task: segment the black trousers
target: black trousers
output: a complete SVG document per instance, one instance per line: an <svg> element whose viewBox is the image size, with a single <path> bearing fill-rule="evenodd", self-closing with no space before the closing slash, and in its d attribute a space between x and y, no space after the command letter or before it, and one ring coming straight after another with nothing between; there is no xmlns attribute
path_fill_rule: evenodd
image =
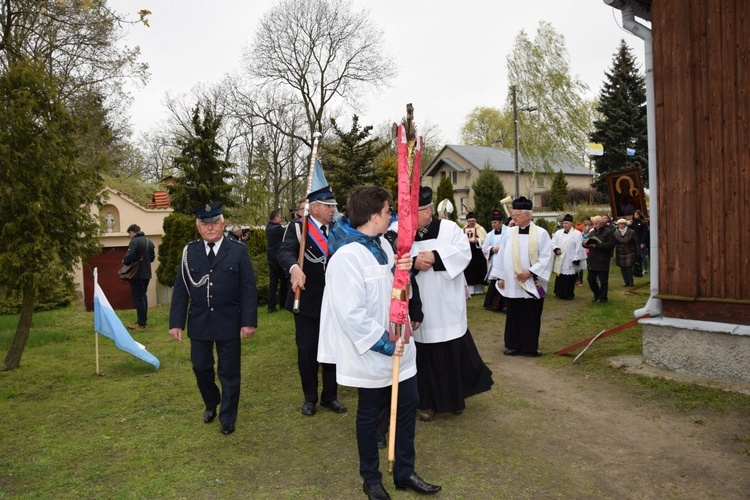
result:
<svg viewBox="0 0 750 500"><path fill-rule="evenodd" d="M139 279L135 278L130 281L131 295L137 314L137 324L145 327L147 323L148 302L147 291L150 280L146 279Z"/></svg>
<svg viewBox="0 0 750 500"><path fill-rule="evenodd" d="M305 401L314 403L318 403L318 376L319 366L322 366L322 391L319 399L323 404L327 404L337 399L336 369L334 364L318 363L317 358L320 319L295 314L296 340L298 355L298 365Z"/></svg>
<svg viewBox="0 0 750 500"><path fill-rule="evenodd" d="M219 419L222 424L234 424L237 416L240 392L241 368L241 340L239 336L234 339L218 341L191 339L191 359L199 390L203 398L206 409L212 409L220 405ZM216 373L214 369L214 344L215 346L218 360ZM221 388L221 392L215 382L217 372Z"/></svg>
<svg viewBox="0 0 750 500"><path fill-rule="evenodd" d="M280 288L278 296L278 302L282 308L286 299L289 283L281 266L275 258L268 258L269 274L268 299L267 305L269 310L277 308L277 288Z"/></svg>
<svg viewBox="0 0 750 500"><path fill-rule="evenodd" d="M541 326L541 319L544 303L544 298L540 299L507 298L507 314L504 335L504 344L507 349L518 351L522 353L533 354L538 350L539 337Z"/></svg>
<svg viewBox="0 0 750 500"><path fill-rule="evenodd" d="M594 298L607 300L609 271L598 271L588 270L588 283L590 288L594 295Z"/></svg>
<svg viewBox="0 0 750 500"><path fill-rule="evenodd" d="M634 282L633 281L634 279L633 266L621 266L621 272L624 282L625 286L633 286Z"/></svg>
<svg viewBox="0 0 750 500"><path fill-rule="evenodd" d="M379 469L379 451L377 445L377 431L379 414L384 398L390 399L391 386L380 388L359 388L356 427L358 449L360 460L360 474L368 485L382 483L382 474ZM395 435L396 440L393 478L398 481L408 479L414 471L415 457L415 449L414 445L416 413L419 399L416 376L399 383L398 405Z"/></svg>

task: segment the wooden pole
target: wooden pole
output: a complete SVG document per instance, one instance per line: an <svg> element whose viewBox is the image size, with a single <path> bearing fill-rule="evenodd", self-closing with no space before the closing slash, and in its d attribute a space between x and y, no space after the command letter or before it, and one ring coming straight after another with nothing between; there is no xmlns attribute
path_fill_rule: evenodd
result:
<svg viewBox="0 0 750 500"><path fill-rule="evenodd" d="M393 470L395 459L395 447L396 429L398 405L399 374L400 372L400 356L393 356L392 379L392 390L390 408L389 439L388 448L389 472L393 472Z"/></svg>
<svg viewBox="0 0 750 500"><path fill-rule="evenodd" d="M300 243L300 247L298 255L298 266L302 272L304 268L304 259L307 236L307 232L309 213L309 199L306 199L303 213ZM313 143L311 153L311 157L308 175L306 197L311 193L314 174L315 164L319 140L322 134L316 131L313 135ZM298 314L299 310L299 303L301 296L301 289L297 288L294 293L293 312Z"/></svg>

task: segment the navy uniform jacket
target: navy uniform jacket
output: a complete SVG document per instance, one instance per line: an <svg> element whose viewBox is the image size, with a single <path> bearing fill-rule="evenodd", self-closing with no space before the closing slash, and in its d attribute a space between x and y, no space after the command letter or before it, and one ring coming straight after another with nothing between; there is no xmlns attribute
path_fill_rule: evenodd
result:
<svg viewBox="0 0 750 500"><path fill-rule="evenodd" d="M185 328L187 318L187 329L189 338L197 340L225 340L239 337L241 326L257 327L257 290L253 267L245 244L223 236L223 241L211 267L209 263L203 240L196 240L186 245L189 272L193 282L198 283L204 276L209 275L208 283L196 288L187 277L183 280L184 265L181 259L173 291L169 322L169 328Z"/></svg>
<svg viewBox="0 0 750 500"><path fill-rule="evenodd" d="M305 288L300 294L299 314L305 316L319 319L320 315L323 293L325 286L325 269L327 262L322 251L308 234L306 241L305 263L303 269L305 276ZM295 221L287 226L277 259L288 278L290 277L290 269L298 261L300 242L297 235L301 228L301 221ZM290 312L293 308L294 294L290 285L285 307ZM310 218L307 224L315 224Z"/></svg>

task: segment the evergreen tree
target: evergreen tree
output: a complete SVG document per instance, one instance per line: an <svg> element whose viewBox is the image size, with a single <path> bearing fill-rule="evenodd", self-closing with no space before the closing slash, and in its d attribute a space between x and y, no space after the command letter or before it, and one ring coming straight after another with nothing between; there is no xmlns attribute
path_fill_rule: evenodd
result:
<svg viewBox="0 0 750 500"><path fill-rule="evenodd" d="M192 121L193 131L189 136L178 138L176 142L181 151L180 155L174 159L174 166L180 173L174 177L178 184L172 186L172 197L170 203L176 212L190 214L198 207L211 201L223 201L226 208L235 205L229 196L232 188L226 181L234 176L230 171L231 163L220 158L223 149L217 142L217 135L220 128L222 117L214 115L209 106L204 106L202 119L200 103L195 106Z"/></svg>
<svg viewBox="0 0 750 500"><path fill-rule="evenodd" d="M100 187L100 173L103 162L82 162L81 138L88 135L88 121L72 113L64 104L59 92L60 82L46 71L42 64L20 61L0 76L0 211L3 215L0 227L0 287L21 293L21 309L16 332L3 365L4 370L17 369L28 338L35 302L43 280L60 281L81 259L85 261L100 249L96 238L100 222L90 213L90 205L101 201L97 194Z"/></svg>
<svg viewBox="0 0 750 500"><path fill-rule="evenodd" d="M488 166L490 165L485 166L475 181L472 186L474 193L474 211L478 223L484 227L489 228L493 211L497 210L502 211L502 209L500 201L507 196L504 186L497 173Z"/></svg>
<svg viewBox="0 0 750 500"><path fill-rule="evenodd" d="M346 201L351 190L356 186L380 184L376 169L377 165L375 159L388 145L376 137L370 137L373 126L360 127L358 115L353 115L350 131L345 132L338 127L334 118L330 120L336 136L336 140L322 148L324 155L323 167L327 180L332 187L338 203L338 209L343 212L346 208Z"/></svg>
<svg viewBox="0 0 750 500"><path fill-rule="evenodd" d="M450 201L454 208L453 212L448 215L449 219L455 222L457 219L459 211L454 198L454 191L449 176L444 176L439 183L434 199L435 207L435 212L437 215L437 205L441 202L446 199Z"/></svg>
<svg viewBox="0 0 750 500"><path fill-rule="evenodd" d="M159 282L166 286L173 287L178 268L182 255L183 248L187 243L200 237L199 233L196 226L196 220L194 215L188 215L175 212L167 217L163 221L163 226L164 234L162 242L159 246L159 266L156 272L156 276Z"/></svg>
<svg viewBox="0 0 750 500"><path fill-rule="evenodd" d="M564 174L560 169L557 174L555 174L550 191L548 204L550 209L554 211L561 211L565 209L568 192L568 184Z"/></svg>
<svg viewBox="0 0 750 500"><path fill-rule="evenodd" d="M599 175L595 181L595 187L600 192L606 194L606 174L632 168L640 168L646 185L648 185L647 172L647 131L645 79L635 66L635 59L623 39L614 58L612 71L606 73L607 79L600 93L597 110L604 118L594 121L594 131L590 137L591 141L602 144L604 148L604 155L593 157L595 168ZM627 148L635 149L635 156L627 157Z"/></svg>

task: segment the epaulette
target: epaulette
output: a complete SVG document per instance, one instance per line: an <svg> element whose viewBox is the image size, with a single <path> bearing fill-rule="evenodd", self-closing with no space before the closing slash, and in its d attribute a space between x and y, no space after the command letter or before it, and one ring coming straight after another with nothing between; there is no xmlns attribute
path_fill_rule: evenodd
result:
<svg viewBox="0 0 750 500"><path fill-rule="evenodd" d="M246 243L242 241L231 238L226 238L230 241L237 244L246 245Z"/></svg>
<svg viewBox="0 0 750 500"><path fill-rule="evenodd" d="M186 246L193 245L202 242L202 239L195 239L197 240L190 241L190 242L186 244Z"/></svg>

